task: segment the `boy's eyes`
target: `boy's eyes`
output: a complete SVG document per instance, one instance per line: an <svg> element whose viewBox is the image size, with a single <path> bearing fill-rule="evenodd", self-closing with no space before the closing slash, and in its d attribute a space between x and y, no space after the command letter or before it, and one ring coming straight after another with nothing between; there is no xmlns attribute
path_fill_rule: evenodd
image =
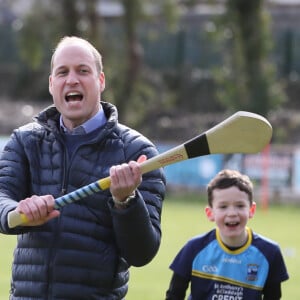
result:
<svg viewBox="0 0 300 300"><path fill-rule="evenodd" d="M242 203L240 204L235 204L234 207L240 208L244 208L246 205ZM217 207L220 209L224 209L228 207L230 205L224 204L220 205Z"/></svg>

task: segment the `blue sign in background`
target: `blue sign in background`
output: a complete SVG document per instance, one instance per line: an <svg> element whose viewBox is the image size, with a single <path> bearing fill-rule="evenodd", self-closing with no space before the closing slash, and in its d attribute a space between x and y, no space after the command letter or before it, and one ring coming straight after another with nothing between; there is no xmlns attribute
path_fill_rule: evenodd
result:
<svg viewBox="0 0 300 300"><path fill-rule="evenodd" d="M224 168L235 169L250 176L251 180L255 182L258 187L263 179L264 174L267 174L268 184L268 189L274 189L278 190L283 189L290 189L296 194L300 194L300 149L297 148L290 151L279 149L271 148L270 153L263 155L262 153L242 155L244 154L237 154L226 155L220 154L208 155L190 159L169 165L164 168L168 186L174 186L190 188L202 188L206 187L208 183L218 172ZM157 143L156 145L160 154L178 145L171 144ZM8 140L9 136L0 136L0 152ZM267 159L267 167L264 166Z"/></svg>
<svg viewBox="0 0 300 300"><path fill-rule="evenodd" d="M213 154L215 155L210 155L189 159L181 162L166 166L164 169L167 180L167 184L171 186L173 185L194 188L205 187L212 178L222 169L223 163L223 155L219 154ZM157 147L159 152L162 153L172 148L174 145L166 145L158 144Z"/></svg>

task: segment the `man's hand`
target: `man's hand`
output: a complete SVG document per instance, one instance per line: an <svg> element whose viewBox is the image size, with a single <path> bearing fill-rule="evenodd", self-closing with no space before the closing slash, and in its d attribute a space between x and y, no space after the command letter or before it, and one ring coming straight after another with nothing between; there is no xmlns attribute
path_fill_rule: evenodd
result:
<svg viewBox="0 0 300 300"><path fill-rule="evenodd" d="M20 201L16 209L20 213L25 214L28 219L28 222L22 226L34 226L41 225L56 217L58 217L60 213L59 211L54 209L55 200L52 195L48 195L38 196L34 195L30 197Z"/></svg>
<svg viewBox="0 0 300 300"><path fill-rule="evenodd" d="M140 168L140 164L148 158L144 155L141 155L137 161L130 161L127 165L126 163L116 166L110 167L110 175L111 181L110 190L113 197L119 201L124 201L128 197L133 194L136 189L142 181L142 173Z"/></svg>

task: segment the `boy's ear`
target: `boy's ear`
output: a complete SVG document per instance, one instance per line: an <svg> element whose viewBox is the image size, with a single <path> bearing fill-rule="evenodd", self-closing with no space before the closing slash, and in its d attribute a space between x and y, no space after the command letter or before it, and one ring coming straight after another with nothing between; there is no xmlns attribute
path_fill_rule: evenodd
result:
<svg viewBox="0 0 300 300"><path fill-rule="evenodd" d="M213 222L214 220L213 212L212 207L208 206L205 208L206 217L207 215L208 220Z"/></svg>
<svg viewBox="0 0 300 300"><path fill-rule="evenodd" d="M256 202L253 202L250 208L249 214L249 218L252 218L254 215L256 211Z"/></svg>

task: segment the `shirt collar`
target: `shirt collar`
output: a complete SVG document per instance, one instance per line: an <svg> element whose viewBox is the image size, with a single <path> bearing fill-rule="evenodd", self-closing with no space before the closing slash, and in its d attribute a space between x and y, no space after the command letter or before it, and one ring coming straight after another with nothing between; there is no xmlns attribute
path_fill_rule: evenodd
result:
<svg viewBox="0 0 300 300"><path fill-rule="evenodd" d="M71 131L66 128L63 122L62 115L60 115L60 126L63 132L68 134L75 135L81 134L85 134L89 133L98 128L104 125L107 121L107 119L102 108L100 108L100 109L96 115Z"/></svg>

